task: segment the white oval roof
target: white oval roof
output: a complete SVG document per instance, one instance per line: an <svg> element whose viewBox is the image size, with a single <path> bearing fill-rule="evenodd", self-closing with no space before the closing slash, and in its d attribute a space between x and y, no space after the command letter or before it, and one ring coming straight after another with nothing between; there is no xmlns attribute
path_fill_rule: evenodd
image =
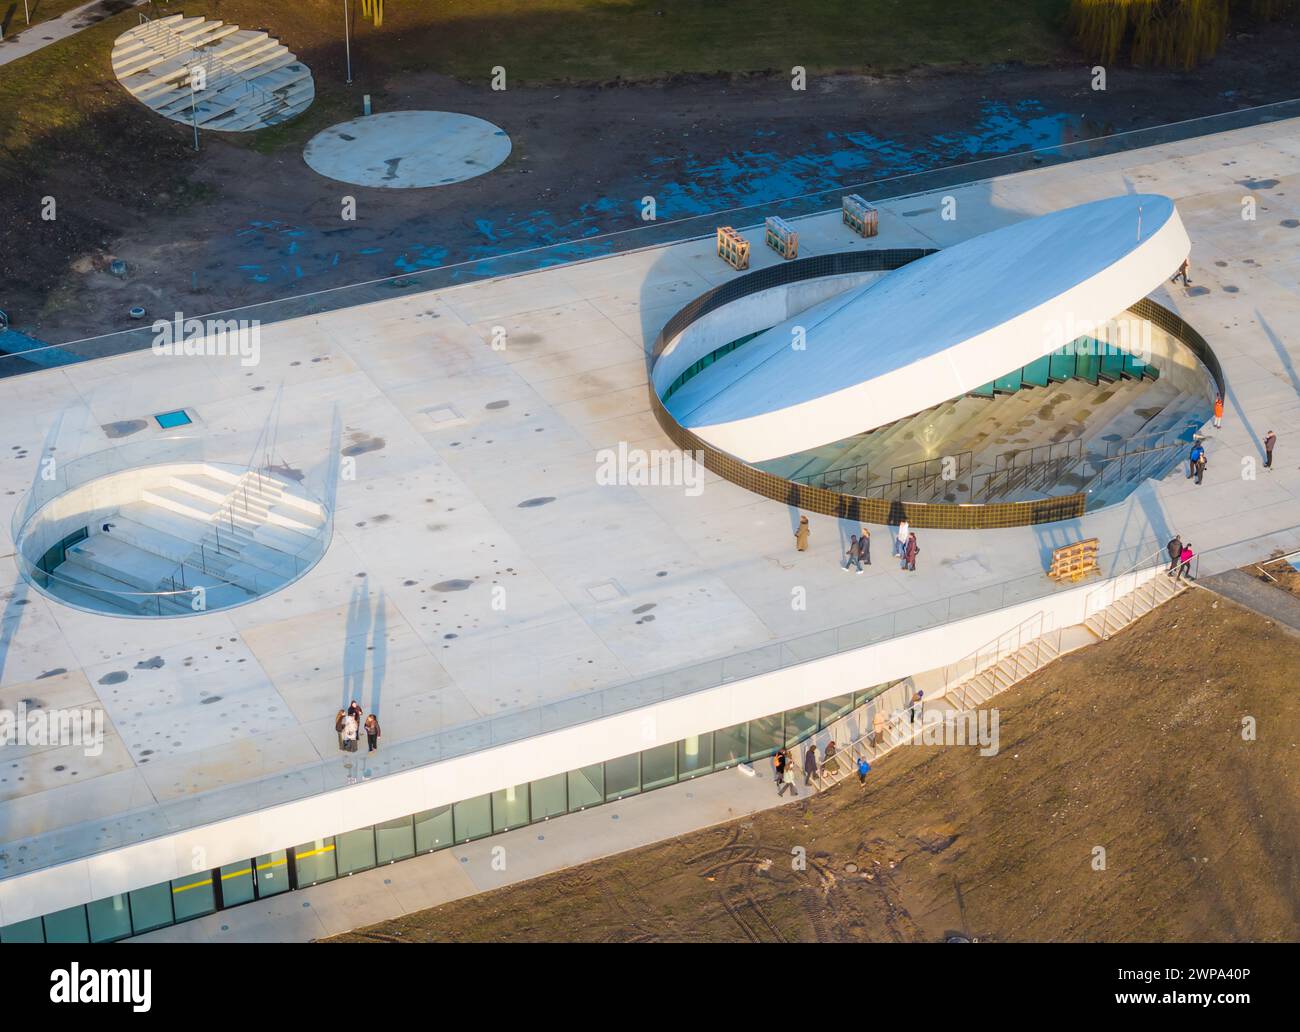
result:
<svg viewBox="0 0 1300 1032"><path fill-rule="evenodd" d="M854 288L778 324L697 374L670 397L665 406L676 420L714 446L752 463L830 443L895 421L968 392L1050 352L1118 314L1162 284L1188 254L1191 246L1172 200L1160 195L1140 194L1105 199L1022 221L942 250L862 287ZM792 347L799 326L804 328L805 348Z"/></svg>

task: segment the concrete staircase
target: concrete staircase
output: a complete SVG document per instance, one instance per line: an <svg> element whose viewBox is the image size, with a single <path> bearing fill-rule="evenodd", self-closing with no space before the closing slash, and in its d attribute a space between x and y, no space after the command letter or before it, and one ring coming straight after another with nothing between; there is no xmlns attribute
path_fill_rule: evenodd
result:
<svg viewBox="0 0 1300 1032"><path fill-rule="evenodd" d="M1139 618L1188 588L1186 580L1177 580L1162 573L1158 573L1085 620L1085 627L1099 639L1106 640Z"/></svg>
<svg viewBox="0 0 1300 1032"><path fill-rule="evenodd" d="M98 520L87 538L67 550L66 557L49 579L50 591L86 608L128 615L174 615L194 611L196 602L205 611L247 602L292 580L319 556L328 515L319 504L295 494L275 478L256 471L238 471L213 464L193 464L141 488L138 500L123 504L113 514Z"/></svg>
<svg viewBox="0 0 1300 1032"><path fill-rule="evenodd" d="M302 113L314 100L314 82L309 70L293 53L265 32L246 30L214 20L176 14L141 23L118 38L111 55L112 68L121 84L136 98L156 112L171 119L221 131L251 131L277 124ZM202 69L206 87L191 95L191 75L194 68Z"/></svg>
<svg viewBox="0 0 1300 1032"><path fill-rule="evenodd" d="M1083 380L1053 381L1044 387L1025 386L1012 393L989 397L962 396L886 426L820 448L759 464L773 473L849 493L876 492L889 482L893 468L943 455L971 455L970 472L979 473L1000 469L1009 454L1039 448L1034 457L1048 458L1046 446L1073 440L1077 462L1042 467L1041 475L973 480L964 470L954 482L928 484L923 495L904 494L905 500L971 502L973 488L980 487L980 500L1021 501L1084 488L1100 467L1082 461L1088 453L1101 458L1115 442L1130 441L1188 422L1201 400L1184 396L1162 378L1124 376L1094 385ZM1132 478L1106 477L1107 493L1122 496L1134 487ZM1052 459L1064 454L1062 447L1051 451ZM1159 465L1153 460L1147 463L1148 474ZM990 498L984 497L986 488L994 489Z"/></svg>

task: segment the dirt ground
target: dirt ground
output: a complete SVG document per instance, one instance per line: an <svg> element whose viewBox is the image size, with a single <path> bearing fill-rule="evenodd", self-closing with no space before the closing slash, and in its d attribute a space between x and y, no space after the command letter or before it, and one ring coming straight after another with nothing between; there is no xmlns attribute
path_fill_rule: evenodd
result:
<svg viewBox="0 0 1300 1032"><path fill-rule="evenodd" d="M938 941L956 934L982 941L1203 941L1296 940L1300 929L1300 637L1204 589L1186 592L1110 640L1067 655L999 698L1000 751L987 759L970 747L898 749L874 767L865 792L854 782L739 821L337 937L334 941ZM791 849L806 848L807 870L791 870ZM1105 850L1105 870L1093 869L1097 846ZM1253 720L1253 740L1242 737L1246 718Z"/></svg>
<svg viewBox="0 0 1300 1032"><path fill-rule="evenodd" d="M1258 569L1266 573L1271 579L1270 583L1294 596L1300 597L1300 572L1287 563L1274 561L1260 564ZM1259 576L1255 569L1247 568L1247 572Z"/></svg>
<svg viewBox="0 0 1300 1032"><path fill-rule="evenodd" d="M126 309L142 303L152 314L200 314L476 258L639 227L642 196L656 196L662 221L1041 146L1220 112L1290 97L1300 79L1300 29L1276 25L1264 37L1230 38L1215 61L1192 74L1112 68L1106 92L1089 89L1089 68L1072 60L1039 67L1004 65L880 76L816 75L806 93L792 91L785 76L681 77L659 82L517 86L503 92L410 66L419 41L408 38L386 66L386 47L361 48L352 91L340 87L335 51L295 22L282 33L317 76L318 102L297 121L244 140L206 134L195 156L187 127L154 116L116 86L104 50L126 23L97 25L78 36L82 112L62 126L11 133L0 156L0 223L7 227L0 255L0 303L18 328L55 344L131 326ZM505 164L487 176L432 191L366 190L326 180L304 166L300 147L315 131L360 112L360 94L369 92L378 111L429 107L471 113L491 120L511 134L514 150ZM7 73L29 61L49 61L52 72L67 41L0 70L0 95ZM59 199L58 222L41 221L41 198ZM358 220L340 221L343 196L357 197ZM122 280L107 272L111 257L125 258L131 272ZM273 32L285 14L266 12Z"/></svg>

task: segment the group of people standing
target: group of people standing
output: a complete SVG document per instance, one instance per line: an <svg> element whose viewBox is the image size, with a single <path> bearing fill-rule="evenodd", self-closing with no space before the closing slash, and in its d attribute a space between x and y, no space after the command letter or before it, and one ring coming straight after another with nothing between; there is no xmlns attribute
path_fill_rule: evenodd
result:
<svg viewBox="0 0 1300 1032"><path fill-rule="evenodd" d="M860 534L852 533L841 569L848 573L852 567L859 575L864 572L863 566L871 566L871 533L869 527L862 525ZM893 539L893 556L899 559L902 570L914 572L916 568L916 560L920 550L916 535L910 528L908 521L903 519ZM801 515L798 527L795 533L796 549L801 552L807 550L810 534L809 521L807 515Z"/></svg>
<svg viewBox="0 0 1300 1032"><path fill-rule="evenodd" d="M338 711L335 724L340 749L349 752L357 751L360 733L364 730L368 743L368 752L375 752L381 733L378 720L374 713L363 716L364 712L358 700L352 700L347 709Z"/></svg>

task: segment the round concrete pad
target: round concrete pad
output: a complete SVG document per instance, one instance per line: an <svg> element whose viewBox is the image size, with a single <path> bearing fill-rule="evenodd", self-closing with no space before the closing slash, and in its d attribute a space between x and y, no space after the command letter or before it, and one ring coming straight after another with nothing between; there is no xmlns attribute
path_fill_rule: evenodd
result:
<svg viewBox="0 0 1300 1032"><path fill-rule="evenodd" d="M313 170L329 178L357 185L380 188L414 188L444 185L476 177L500 165L512 151L509 135L491 123L469 115L432 111L401 111L365 116L330 127L309 140L303 158Z"/></svg>

